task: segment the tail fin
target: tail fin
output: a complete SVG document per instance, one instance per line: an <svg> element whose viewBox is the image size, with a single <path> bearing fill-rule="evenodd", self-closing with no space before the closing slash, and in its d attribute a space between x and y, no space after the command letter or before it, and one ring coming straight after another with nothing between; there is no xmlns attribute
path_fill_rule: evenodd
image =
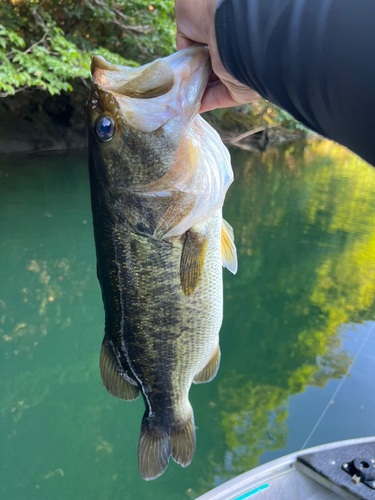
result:
<svg viewBox="0 0 375 500"><path fill-rule="evenodd" d="M195 431L193 413L191 409L190 417L185 422L170 429L164 429L154 424L150 425L148 416L144 416L141 427L141 432L138 451L138 465L141 476L146 480L151 480L157 478L164 472L168 465L170 454L174 461L184 467L188 466L191 462L195 451Z"/></svg>
<svg viewBox="0 0 375 500"><path fill-rule="evenodd" d="M150 426L149 418L145 415L142 422L138 451L138 465L140 473L143 479L150 480L157 478L164 472L168 465L170 450L170 436L169 432L154 425Z"/></svg>

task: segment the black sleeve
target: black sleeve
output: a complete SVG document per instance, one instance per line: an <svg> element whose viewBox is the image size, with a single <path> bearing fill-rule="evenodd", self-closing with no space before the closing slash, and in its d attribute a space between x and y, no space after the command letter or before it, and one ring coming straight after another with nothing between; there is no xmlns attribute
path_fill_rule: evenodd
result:
<svg viewBox="0 0 375 500"><path fill-rule="evenodd" d="M264 98L280 106L309 128L348 147L375 166L375 0L220 0L216 11L215 26L219 53L224 66L230 74L259 93Z"/></svg>

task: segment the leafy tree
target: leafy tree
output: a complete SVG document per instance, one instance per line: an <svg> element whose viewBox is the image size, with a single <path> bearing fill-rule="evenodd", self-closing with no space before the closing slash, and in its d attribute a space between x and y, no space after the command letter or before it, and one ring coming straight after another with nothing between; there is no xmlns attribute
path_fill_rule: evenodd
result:
<svg viewBox="0 0 375 500"><path fill-rule="evenodd" d="M100 54L110 61L119 64L134 65L145 62L159 56L164 56L174 51L174 37L173 2L161 0L150 1L118 0L46 0L42 2L38 0L3 0L0 6L0 96L12 95L29 87L33 87L48 90L51 95L72 89L71 80L78 77L87 78L90 74L90 55Z"/></svg>
<svg viewBox="0 0 375 500"><path fill-rule="evenodd" d="M175 50L174 2L170 0L42 0L3 0L0 4L0 97L6 97L31 88L46 90L52 95L67 91L79 90L74 84L75 79L80 78L84 80L90 77L90 59L93 54L101 55L111 62L131 66L145 63L158 57L166 56ZM219 110L209 113L207 117L210 122L221 129L240 133L261 125L282 125L284 132L306 131L305 127L285 112L265 101L261 100L257 102L230 110Z"/></svg>

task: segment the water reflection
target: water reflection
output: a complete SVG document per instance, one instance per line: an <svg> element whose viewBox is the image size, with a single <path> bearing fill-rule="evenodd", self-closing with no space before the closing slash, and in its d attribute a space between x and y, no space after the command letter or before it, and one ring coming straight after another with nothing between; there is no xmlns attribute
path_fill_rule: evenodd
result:
<svg viewBox="0 0 375 500"><path fill-rule="evenodd" d="M218 386L220 422L216 430L222 437L216 440L221 444L211 451L210 459L215 464L203 489L214 483L220 483L258 464L259 458L264 451L284 447L289 435L285 422L288 413L288 397L304 390L307 385L322 387L332 378L340 378L347 372L351 359L341 348L340 326L346 323L367 321L375 317L375 177L373 169L345 150L329 142L317 142L307 146L303 144L280 148L272 152L248 155L242 152L232 151L236 177L224 215L234 226L239 254L239 274L234 278L227 276L225 287L225 320L222 332L223 358Z"/></svg>
<svg viewBox="0 0 375 500"><path fill-rule="evenodd" d="M256 465L263 451L284 447L288 440L287 418L290 396L302 392L309 385L323 387L329 379L342 377L352 360L341 346L340 325L373 320L375 311L375 171L345 150L325 141L289 146L258 154L232 150L236 179L225 206L225 217L234 228L239 258L239 271L236 277L225 271L224 321L221 335L222 361L218 377L209 384L194 386L190 394L197 425L197 451L192 464L185 470L171 463L167 472L155 482L146 483L138 476L136 453L143 402L126 403L108 395L100 382L98 360L104 320L102 303L96 277L86 163L84 158L63 156L6 160L0 168L0 346L1 350L0 409L2 432L0 447L5 455L0 472L2 493L11 500L100 498L104 500L193 498L221 482Z"/></svg>

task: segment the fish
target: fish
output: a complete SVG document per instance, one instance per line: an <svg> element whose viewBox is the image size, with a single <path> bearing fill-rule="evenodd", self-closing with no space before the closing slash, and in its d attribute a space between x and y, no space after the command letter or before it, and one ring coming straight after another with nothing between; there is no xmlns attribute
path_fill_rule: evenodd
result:
<svg viewBox="0 0 375 500"><path fill-rule="evenodd" d="M100 356L100 370L103 384L111 395L127 401L136 400L141 393L145 403L145 411L141 424L138 452L138 465L141 476L146 480L155 479L166 470L170 457L184 468L191 463L196 447L194 417L189 395L190 385L208 382L215 377L220 363L219 332L222 323L223 309L222 265L236 274L237 258L232 227L222 218L222 208L226 192L233 179L229 153L215 130L198 114L202 97L211 72L209 52L207 46L196 45L137 68L111 64L100 56L93 56L91 67L93 83L87 105L89 148L89 174L98 278L101 288L105 314L105 331Z"/></svg>

